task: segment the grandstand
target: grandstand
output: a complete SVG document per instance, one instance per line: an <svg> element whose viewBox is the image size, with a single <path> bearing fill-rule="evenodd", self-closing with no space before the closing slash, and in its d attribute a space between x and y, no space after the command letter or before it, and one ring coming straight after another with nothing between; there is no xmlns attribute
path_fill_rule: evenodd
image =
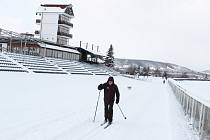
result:
<svg viewBox="0 0 210 140"><path fill-rule="evenodd" d="M4 53L7 55L11 58L18 62L18 63L22 65L31 71L33 71L35 73L46 73L63 74L68 74L57 67L52 64L51 64L45 60L45 58L38 56L25 55L21 54L9 53Z"/></svg>
<svg viewBox="0 0 210 140"><path fill-rule="evenodd" d="M117 75L118 73L113 70L106 67L102 64L92 64L84 62L82 62L74 60L70 60L55 58L38 56L28 55L15 53L7 52L4 52L0 53L0 71L21 72L34 73L38 73L59 74L72 74L93 75Z"/></svg>
<svg viewBox="0 0 210 140"><path fill-rule="evenodd" d="M92 73L90 73L87 69L86 70L83 66L79 61L73 61L61 59L51 58L47 58L48 60L64 70L70 74L79 74L88 75L92 75Z"/></svg>
<svg viewBox="0 0 210 140"><path fill-rule="evenodd" d="M23 68L16 63L8 59L4 54L0 53L0 71L16 72L29 72Z"/></svg>
<svg viewBox="0 0 210 140"><path fill-rule="evenodd" d="M54 43L46 40L42 40L34 37L33 35L25 33L18 33L0 28L0 52L1 56L0 61L0 71L26 72L33 73L40 73L63 74L71 74L94 75L116 75L117 73L98 63L98 59L102 59L105 57L98 52L95 52L92 50L85 49L81 46L75 47Z"/></svg>

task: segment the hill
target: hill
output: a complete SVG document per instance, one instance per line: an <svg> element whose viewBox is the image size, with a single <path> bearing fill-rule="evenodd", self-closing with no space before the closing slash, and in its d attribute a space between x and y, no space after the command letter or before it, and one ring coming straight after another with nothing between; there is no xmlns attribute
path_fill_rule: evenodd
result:
<svg viewBox="0 0 210 140"><path fill-rule="evenodd" d="M190 69L186 67L175 64L162 62L146 60L125 59L123 59L115 58L115 68L116 70L121 72L122 73L127 73L131 74L140 73L140 75L145 75L145 71L144 69L149 67L149 71L147 70L146 70L149 75L160 76L162 76L164 72L168 72L167 73L169 77L184 78L203 78L203 73L198 72Z"/></svg>
<svg viewBox="0 0 210 140"><path fill-rule="evenodd" d="M192 73L193 72L194 74L194 71L188 68L174 64L170 63L159 62L157 61L143 60L127 59L120 59L116 58L115 61L115 63L116 67L121 68L125 68L129 66L134 66L138 67L139 66L143 68L144 67L150 67L150 69L154 69L152 70L158 69L162 71L175 72L188 72Z"/></svg>
<svg viewBox="0 0 210 140"><path fill-rule="evenodd" d="M210 70L204 70L206 71L201 71L204 73L210 74Z"/></svg>

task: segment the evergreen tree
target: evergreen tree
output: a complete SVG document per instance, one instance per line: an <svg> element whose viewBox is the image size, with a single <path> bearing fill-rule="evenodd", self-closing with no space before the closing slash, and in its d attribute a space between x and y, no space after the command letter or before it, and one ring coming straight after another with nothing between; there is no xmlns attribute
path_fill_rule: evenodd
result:
<svg viewBox="0 0 210 140"><path fill-rule="evenodd" d="M126 72L130 74L130 75L134 75L137 69L137 67L133 65L131 65L127 68Z"/></svg>
<svg viewBox="0 0 210 140"><path fill-rule="evenodd" d="M161 73L159 69L157 67L154 72L154 76L159 77L161 76Z"/></svg>
<svg viewBox="0 0 210 140"><path fill-rule="evenodd" d="M141 75L145 76L149 76L150 68L148 67L144 67L142 71L142 74Z"/></svg>
<svg viewBox="0 0 210 140"><path fill-rule="evenodd" d="M189 78L189 75L188 77L187 72L183 72L181 76L181 78Z"/></svg>
<svg viewBox="0 0 210 140"><path fill-rule="evenodd" d="M113 54L114 56L113 47L111 43L109 50L108 48L108 50L107 55L105 59L105 65L109 67L113 67L114 65L114 58Z"/></svg>
<svg viewBox="0 0 210 140"><path fill-rule="evenodd" d="M208 75L206 74L205 73L204 79L207 80L208 79Z"/></svg>

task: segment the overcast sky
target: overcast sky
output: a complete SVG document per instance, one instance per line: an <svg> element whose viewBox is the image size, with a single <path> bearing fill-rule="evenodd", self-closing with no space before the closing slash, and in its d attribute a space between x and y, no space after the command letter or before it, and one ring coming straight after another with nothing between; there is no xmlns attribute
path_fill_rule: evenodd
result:
<svg viewBox="0 0 210 140"><path fill-rule="evenodd" d="M142 59L174 63L180 65L199 71L210 69L210 0L74 0L70 1L66 0L20 0L16 1L12 0L1 0L0 9L0 27L6 29L18 32L27 32L34 33L35 28L35 13L40 4L50 4L54 3L73 4L73 8L75 17L72 21L74 27L72 31L73 37L72 43L78 42L80 41L92 43L100 46L100 51L106 53L110 44L113 44L115 57L119 58Z"/></svg>

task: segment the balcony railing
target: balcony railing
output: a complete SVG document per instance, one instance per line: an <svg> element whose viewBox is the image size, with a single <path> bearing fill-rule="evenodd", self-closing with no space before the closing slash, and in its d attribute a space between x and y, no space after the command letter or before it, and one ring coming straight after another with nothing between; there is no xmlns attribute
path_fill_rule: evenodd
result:
<svg viewBox="0 0 210 140"><path fill-rule="evenodd" d="M64 36L71 38L72 38L72 34L70 34L58 31L57 34L57 35Z"/></svg>
<svg viewBox="0 0 210 140"><path fill-rule="evenodd" d="M58 24L64 24L73 28L73 24L67 21L62 20L58 20Z"/></svg>

